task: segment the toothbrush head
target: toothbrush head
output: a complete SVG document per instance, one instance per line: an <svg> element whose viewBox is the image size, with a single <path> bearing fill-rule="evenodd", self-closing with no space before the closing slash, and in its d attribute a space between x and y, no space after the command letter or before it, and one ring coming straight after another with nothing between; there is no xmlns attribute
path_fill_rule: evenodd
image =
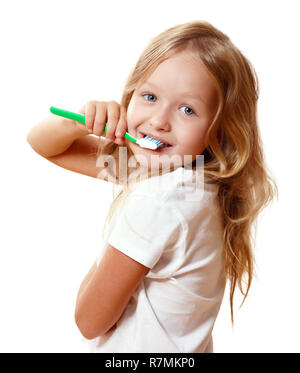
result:
<svg viewBox="0 0 300 373"><path fill-rule="evenodd" d="M142 147L145 148L153 150L156 150L157 148L162 146L163 144L162 142L156 139L151 138L147 136L145 138L139 139L137 140L137 144Z"/></svg>

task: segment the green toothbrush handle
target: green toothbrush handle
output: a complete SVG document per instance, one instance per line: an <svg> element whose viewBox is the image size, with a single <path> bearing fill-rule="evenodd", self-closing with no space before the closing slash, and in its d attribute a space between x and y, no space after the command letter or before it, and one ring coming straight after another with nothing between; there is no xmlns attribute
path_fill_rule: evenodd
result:
<svg viewBox="0 0 300 373"><path fill-rule="evenodd" d="M83 124L87 124L85 122L85 115L68 111L51 106L50 108L50 112L56 115L64 117L78 122ZM128 133L126 132L124 135L125 138L135 143L138 141ZM107 129L106 125L105 124L104 131L105 133Z"/></svg>
<svg viewBox="0 0 300 373"><path fill-rule="evenodd" d="M77 113L75 113L61 109L51 106L50 108L50 112L57 115L73 120L74 120L80 123L85 124L85 115Z"/></svg>

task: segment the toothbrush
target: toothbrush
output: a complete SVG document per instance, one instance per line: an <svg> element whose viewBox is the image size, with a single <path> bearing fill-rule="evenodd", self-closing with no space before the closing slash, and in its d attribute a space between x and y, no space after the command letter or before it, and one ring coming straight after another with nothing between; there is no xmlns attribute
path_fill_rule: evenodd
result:
<svg viewBox="0 0 300 373"><path fill-rule="evenodd" d="M125 138L144 148L155 150L163 145L164 144L160 141L151 137L147 136L146 137L141 139L137 139L132 136L128 133L126 132L124 135ZM68 111L51 106L50 108L50 112L56 115L64 117L69 119L74 120L80 123L85 124L85 115ZM105 124L104 131L105 133L106 131L106 126Z"/></svg>

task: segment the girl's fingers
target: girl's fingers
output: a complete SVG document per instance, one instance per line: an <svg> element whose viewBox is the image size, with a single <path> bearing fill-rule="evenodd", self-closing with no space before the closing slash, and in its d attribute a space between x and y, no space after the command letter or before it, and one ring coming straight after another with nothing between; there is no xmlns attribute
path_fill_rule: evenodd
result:
<svg viewBox="0 0 300 373"><path fill-rule="evenodd" d="M96 106L96 113L94 121L94 125L93 132L95 135L100 136L104 135L104 127L106 123L107 119L107 117L106 104L102 102L98 102Z"/></svg>
<svg viewBox="0 0 300 373"><path fill-rule="evenodd" d="M90 101L86 104L85 109L85 117L86 127L89 132L93 132L94 121L96 112L96 102L94 101Z"/></svg>
<svg viewBox="0 0 300 373"><path fill-rule="evenodd" d="M88 133L86 125L79 122L75 121L76 124L78 128L79 128L84 131ZM79 111L79 113L85 115L85 104Z"/></svg>
<svg viewBox="0 0 300 373"><path fill-rule="evenodd" d="M113 141L115 138L115 132L120 116L120 105L114 101L110 101L107 105L107 120L106 129L107 127L106 133L106 137L107 139L111 139Z"/></svg>
<svg viewBox="0 0 300 373"><path fill-rule="evenodd" d="M119 121L116 128L115 135L117 139L116 139L119 144L124 142L124 137L123 137L127 129L127 112L125 107L121 105L120 110L120 116Z"/></svg>
<svg viewBox="0 0 300 373"><path fill-rule="evenodd" d="M85 128L89 133L93 133L97 136L104 136L104 128L106 123L106 138L116 142L116 143L121 144L124 142L124 135L127 129L127 118L126 107L119 105L116 101L103 102L99 102L92 100L94 101L90 101L80 109L80 113L85 115Z"/></svg>

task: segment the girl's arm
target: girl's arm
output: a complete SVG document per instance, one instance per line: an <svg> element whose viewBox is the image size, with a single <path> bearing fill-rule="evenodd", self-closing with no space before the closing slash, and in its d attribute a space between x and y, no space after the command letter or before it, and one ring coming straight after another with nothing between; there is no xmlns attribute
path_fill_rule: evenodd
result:
<svg viewBox="0 0 300 373"><path fill-rule="evenodd" d="M51 116L46 118L34 126L27 135L27 141L35 151L44 157L53 157L66 151L76 139L85 136L89 134L88 130L82 126L80 128L73 120L53 116Z"/></svg>
<svg viewBox="0 0 300 373"><path fill-rule="evenodd" d="M75 314L75 321L83 336L88 339L92 339L98 336L104 335L119 320L125 309L131 297L143 278L148 273L149 268L132 259L110 245L109 244L98 266L94 264L79 289L76 305Z"/></svg>
<svg viewBox="0 0 300 373"><path fill-rule="evenodd" d="M82 292L83 292L86 287L92 278L94 274L97 269L97 266L96 261L92 266L87 274L84 278L82 282L78 291L76 303L76 307Z"/></svg>
<svg viewBox="0 0 300 373"><path fill-rule="evenodd" d="M93 136L88 136L89 132L84 126L80 127L73 121L69 119L64 119L54 116L43 120L31 129L27 136L27 141L36 152L51 162L70 171L77 172L84 175L96 178L102 178L100 173L101 167L97 166L97 155L99 139Z"/></svg>
<svg viewBox="0 0 300 373"><path fill-rule="evenodd" d="M27 141L36 152L48 160L57 165L66 169L96 178L100 178L106 181L105 174L100 172L104 167L97 163L99 140L98 136L102 136L105 123L108 122L107 127L106 136L111 138L121 146L124 142L123 134L126 132L127 125L126 118L126 109L114 101L104 102L90 101L79 111L86 116L86 125L77 122L69 119L54 116L54 115L43 120L31 129L27 136ZM120 137L114 137L116 132L121 132ZM115 170L118 174L118 165ZM91 134L96 136L87 136Z"/></svg>

